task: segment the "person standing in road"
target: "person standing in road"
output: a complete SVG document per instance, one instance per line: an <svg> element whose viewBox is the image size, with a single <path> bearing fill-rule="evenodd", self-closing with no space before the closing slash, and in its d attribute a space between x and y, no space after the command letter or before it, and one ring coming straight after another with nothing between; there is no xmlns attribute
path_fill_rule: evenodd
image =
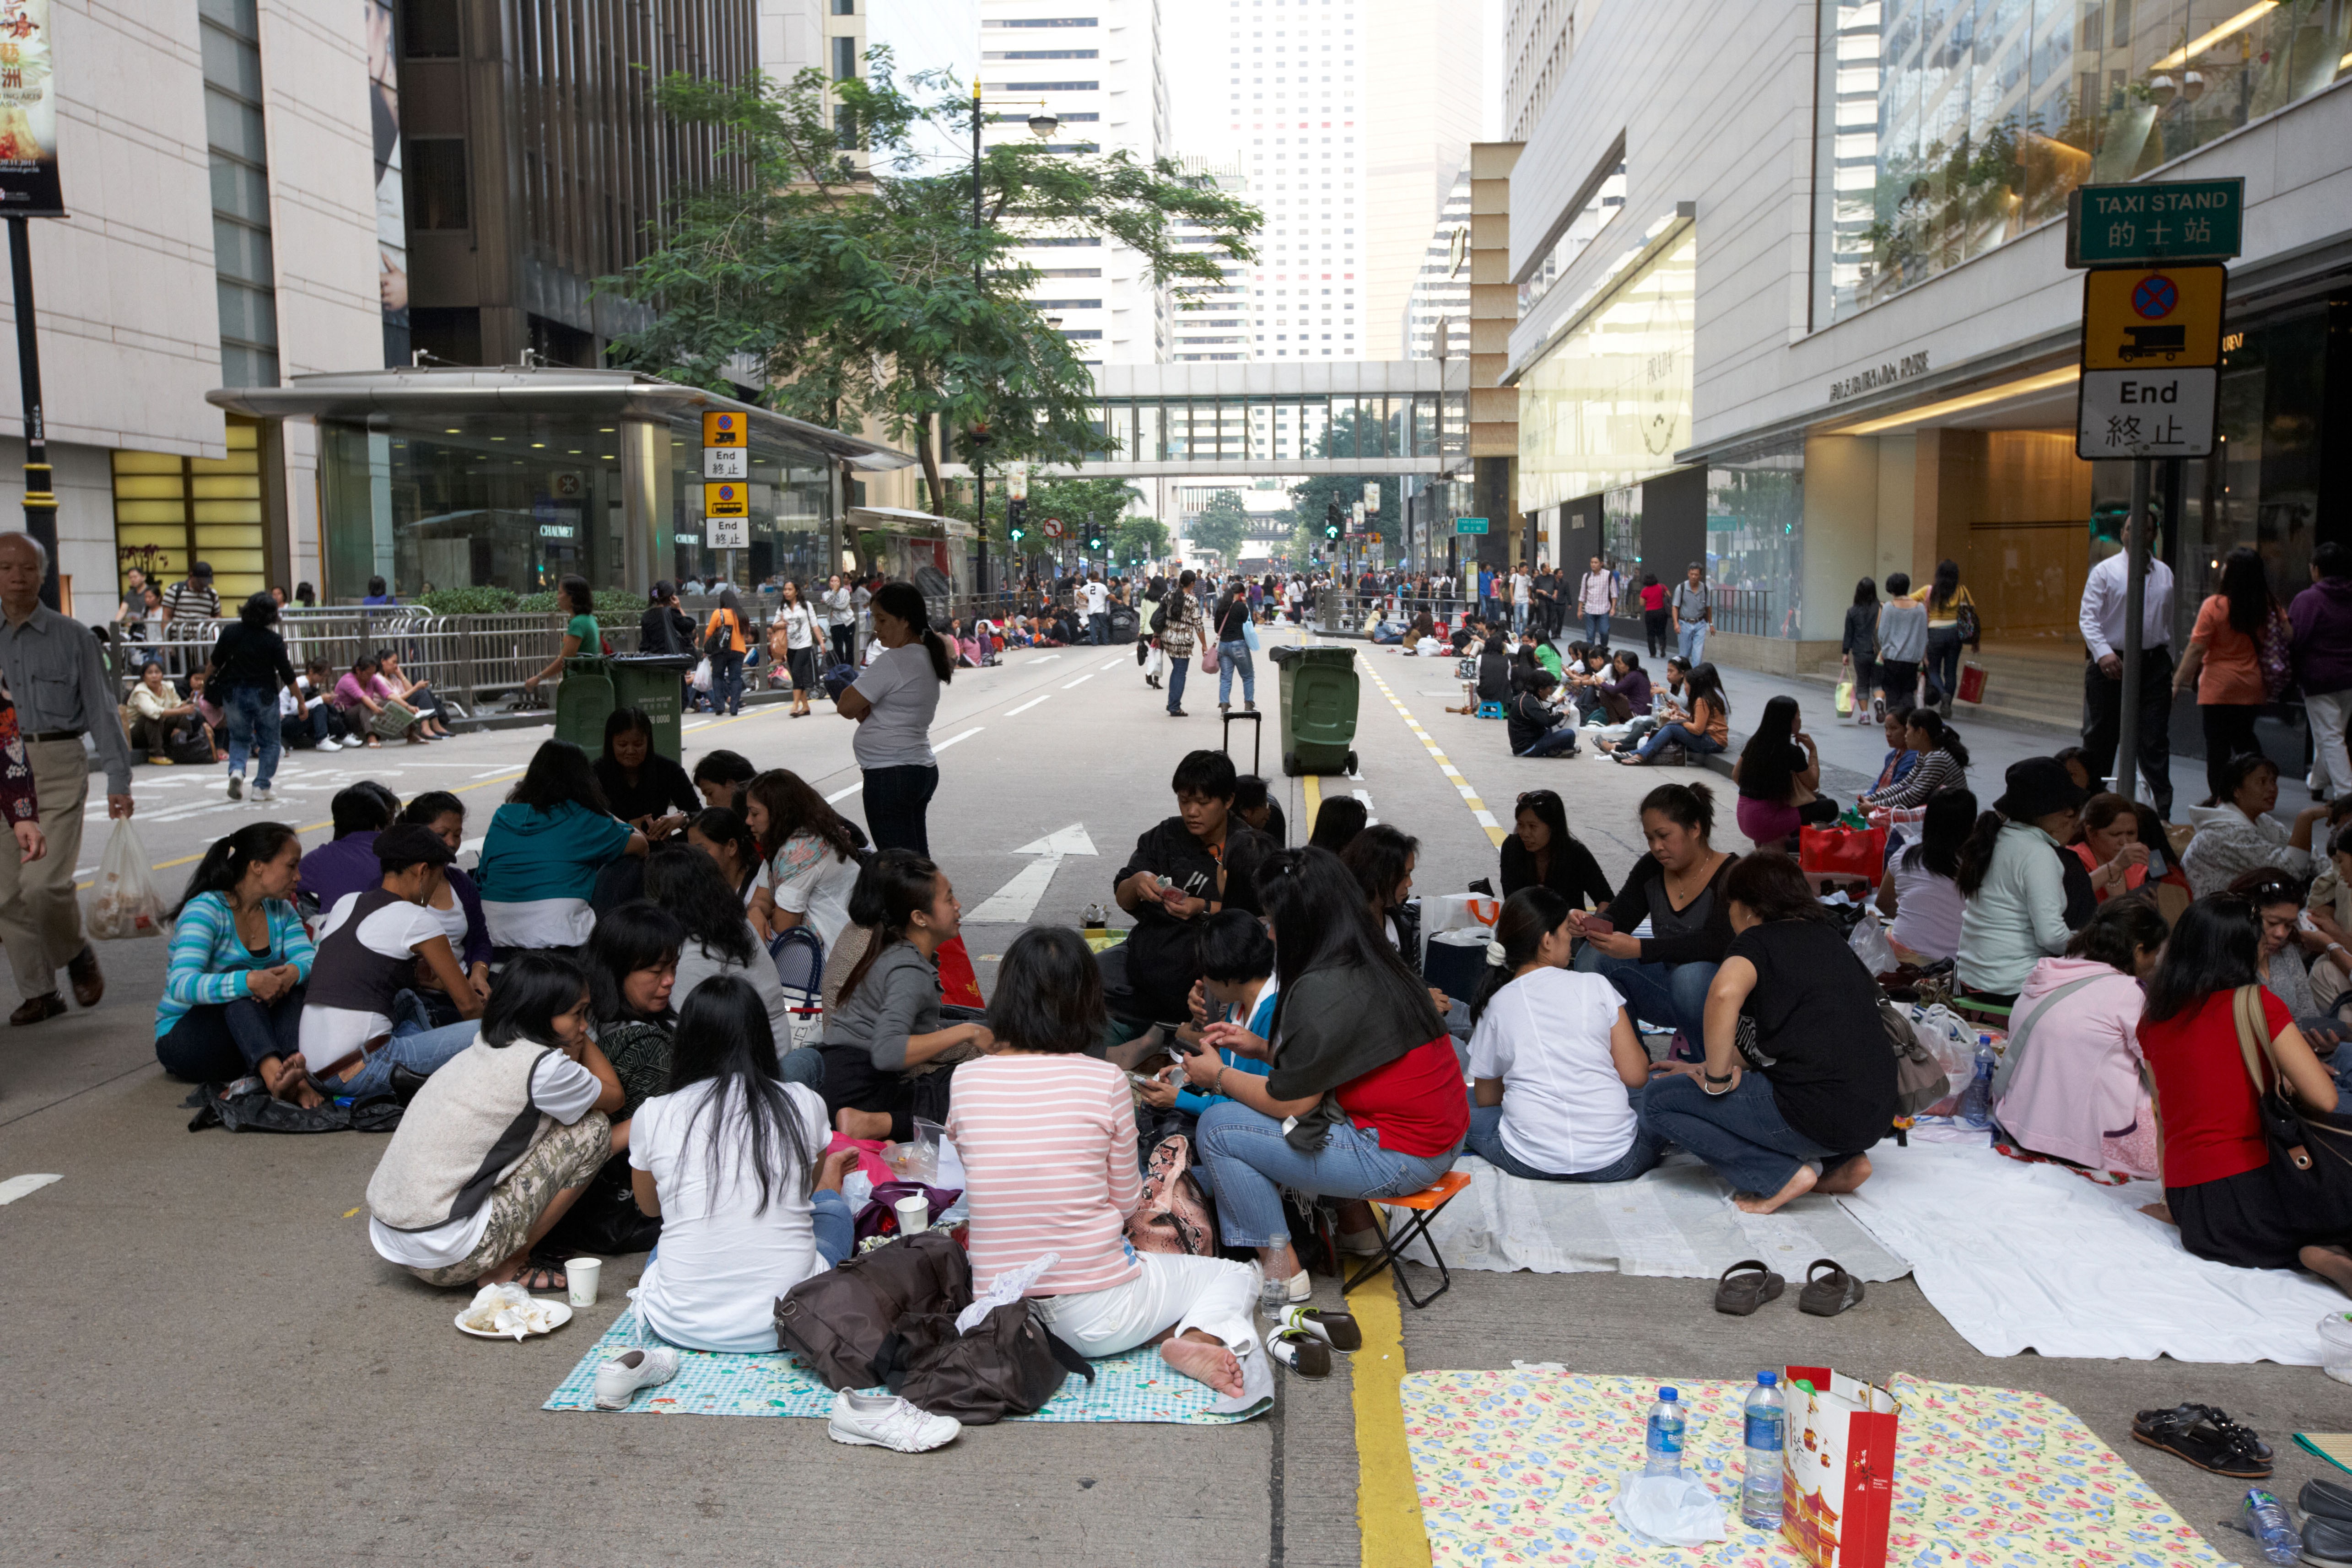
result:
<svg viewBox="0 0 2352 1568"><path fill-rule="evenodd" d="M1859 580L1852 604L1847 609L1843 631L1842 654L1847 665L1853 688L1852 698L1856 726L1865 727L1878 721L1874 718L1870 697L1878 661L1877 622L1880 612L1876 582L1866 577Z"/></svg>
<svg viewBox="0 0 2352 1568"><path fill-rule="evenodd" d="M853 661L862 665L870 656L875 635L871 612L871 603L874 593L882 585L883 580L879 573L874 573L854 583L850 595L852 623L850 644Z"/></svg>
<svg viewBox="0 0 2352 1568"><path fill-rule="evenodd" d="M1214 635L1218 644L1219 674L1219 711L1229 711L1232 688L1236 672L1243 681L1245 711L1255 712L1254 663L1247 639L1250 612L1241 579L1234 579L1213 611Z"/></svg>
<svg viewBox="0 0 2352 1568"><path fill-rule="evenodd" d="M1676 586L1671 598L1672 625L1677 640L1677 651L1685 661L1694 665L1705 661L1705 643L1712 624L1712 593L1706 582L1704 562L1694 561L1689 564L1684 582Z"/></svg>
<svg viewBox="0 0 2352 1568"><path fill-rule="evenodd" d="M308 710L277 625L279 611L271 594L257 591L239 608L237 622L224 630L212 651L205 691L225 710L228 740L227 799L242 800L247 752L258 751L254 800L263 804L270 803L273 779L281 754L279 690L293 692L298 719Z"/></svg>
<svg viewBox="0 0 2352 1568"><path fill-rule="evenodd" d="M2095 784L2114 774L2119 744L2128 562L2137 520L2122 528L2123 549L2090 568L2080 603L2078 624L2087 649L2082 748ZM2174 797L2169 770L2169 720L2173 661L2170 647L2174 580L2171 570L2150 551L2143 580L2142 643L2137 738L2138 764L2160 817L2169 820Z"/></svg>
<svg viewBox="0 0 2352 1568"><path fill-rule="evenodd" d="M1109 640L1109 593L1102 580L1099 571L1090 572L1080 590L1087 628L1088 644L1095 646L1107 645Z"/></svg>
<svg viewBox="0 0 2352 1568"><path fill-rule="evenodd" d="M1190 660L1204 630L1200 601L1195 591L1196 574L1187 569L1165 605L1160 643L1168 663L1167 684L1168 695L1167 711L1172 716L1187 716L1181 704Z"/></svg>
<svg viewBox="0 0 2352 1568"><path fill-rule="evenodd" d="M944 685L953 677L957 651L929 624L927 602L912 583L886 582L874 594L870 609L881 651L837 700L836 712L859 725L852 748L864 775L863 794L868 834L876 850L904 849L929 857L927 810L938 786L939 769L928 736Z"/></svg>
<svg viewBox="0 0 2352 1568"><path fill-rule="evenodd" d="M1615 577L1606 567L1602 556L1596 554L1591 557L1589 568L1580 580L1577 595L1588 647L1594 649L1607 649L1615 594Z"/></svg>
<svg viewBox="0 0 2352 1568"><path fill-rule="evenodd" d="M67 968L76 1001L85 1009L97 1006L105 989L104 976L83 931L75 885L89 773L81 737L90 734L107 778L109 818L131 816L131 753L94 636L79 622L43 605L38 596L48 561L44 546L24 532L0 532L0 678L16 696L19 725L37 793L47 853L34 854L20 842L14 856L0 846L0 936L24 1001L10 1017L11 1025L34 1024L68 1010L56 989L57 968Z"/></svg>
<svg viewBox="0 0 2352 1568"><path fill-rule="evenodd" d="M1508 579L1508 590L1511 601L1513 628L1520 636L1526 636L1530 629L1533 610L1532 578L1525 569L1524 563L1515 564Z"/></svg>
<svg viewBox="0 0 2352 1568"><path fill-rule="evenodd" d="M1539 556L1531 584L1536 635L1539 641L1548 642L1557 635L1561 627L1559 592L1560 580Z"/></svg>
<svg viewBox="0 0 2352 1568"><path fill-rule="evenodd" d="M1654 658L1665 657L1671 635L1668 588L1659 582L1654 573L1644 572L1639 594L1649 654Z"/></svg>
<svg viewBox="0 0 2352 1568"><path fill-rule="evenodd" d="M2333 539L2317 545L2310 564L2311 586L2296 595L2289 607L2294 679L2303 693L2315 755L2307 781L2315 800L2338 799L2352 789L2352 759L2346 744L2347 715L2352 715L2352 547Z"/></svg>
<svg viewBox="0 0 2352 1568"><path fill-rule="evenodd" d="M856 661L853 644L856 618L852 594L838 573L829 578L821 598L821 606L825 615L835 664L852 664Z"/></svg>
<svg viewBox="0 0 2352 1568"><path fill-rule="evenodd" d="M162 601L163 620L167 623L173 621L218 619L220 612L220 598L214 587L214 570L209 563L198 559L190 567L187 578L165 590Z"/></svg>
<svg viewBox="0 0 2352 1568"><path fill-rule="evenodd" d="M1928 611L1928 632L1926 653L1930 699L1943 716L1949 717L1958 685L1962 646L1975 647L1980 643L1980 622L1969 591L1961 583L1959 564L1948 559L1938 561L1930 588L1919 596Z"/></svg>
<svg viewBox="0 0 2352 1568"><path fill-rule="evenodd" d="M731 582L721 589L718 602L704 627L704 650L711 664L711 694L715 712L740 715L744 691L743 664L751 640L737 591Z"/></svg>
<svg viewBox="0 0 2352 1568"><path fill-rule="evenodd" d="M798 580L789 580L781 586L782 599L775 623L783 635L784 648L783 667L789 672L794 701L790 716L804 716L813 711L809 704L818 685L817 650L823 639L814 610L803 599Z"/></svg>
<svg viewBox="0 0 2352 1568"><path fill-rule="evenodd" d="M1907 713L1916 704L1919 673L1927 644L1927 613L1924 604L1910 596L1910 580L1906 572L1889 573L1885 582L1888 599L1877 612L1875 632L1878 663L1877 673L1883 693L1883 710L1874 709L1874 716Z"/></svg>
<svg viewBox="0 0 2352 1568"><path fill-rule="evenodd" d="M2221 563L2221 590L2204 600L2193 624L2190 643L2171 682L2174 699L2193 685L2205 743L2209 788L2213 804L2224 803L2223 771L2232 758L2261 751L2254 723L2267 697L2262 658L2262 641L2288 628L2286 614L2271 593L2261 553L2241 545L2230 550Z"/></svg>

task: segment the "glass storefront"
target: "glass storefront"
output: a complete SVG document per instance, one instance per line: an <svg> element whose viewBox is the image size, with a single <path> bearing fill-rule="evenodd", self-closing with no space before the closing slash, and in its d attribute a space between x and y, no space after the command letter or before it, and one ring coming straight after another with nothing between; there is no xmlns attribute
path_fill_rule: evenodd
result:
<svg viewBox="0 0 2352 1568"><path fill-rule="evenodd" d="M1821 186L1830 193L1817 298L1821 320L1836 321L2065 214L2068 193L2080 184L2129 181L2335 82L2352 67L2351 0L1822 0Z"/></svg>
<svg viewBox="0 0 2352 1568"><path fill-rule="evenodd" d="M1801 442L1789 442L1709 461L1706 472L1706 558L1709 580L1718 588L1717 627L1742 635L1796 639L1802 635L1803 451ZM1674 580L1661 571L1662 582Z"/></svg>
<svg viewBox="0 0 2352 1568"><path fill-rule="evenodd" d="M1519 382L1518 507L1527 512L1637 482L1675 466L1673 455L1691 443L1696 232L1685 226L1585 313L1523 373Z"/></svg>

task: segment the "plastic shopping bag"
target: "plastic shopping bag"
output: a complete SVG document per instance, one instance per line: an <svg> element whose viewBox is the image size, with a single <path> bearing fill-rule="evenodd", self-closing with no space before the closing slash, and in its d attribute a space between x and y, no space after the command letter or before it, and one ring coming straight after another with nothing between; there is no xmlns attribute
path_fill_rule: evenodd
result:
<svg viewBox="0 0 2352 1568"><path fill-rule="evenodd" d="M85 911L85 924L89 936L101 940L152 936L163 934L163 900L150 875L148 851L129 819L114 822Z"/></svg>
<svg viewBox="0 0 2352 1568"><path fill-rule="evenodd" d="M1856 924L1848 945L1874 976L1893 972L1900 967L1877 912L1873 908Z"/></svg>
<svg viewBox="0 0 2352 1568"><path fill-rule="evenodd" d="M1854 683L1849 679L1839 682L1836 687L1833 700L1835 713L1842 717L1851 717L1854 712L1855 694Z"/></svg>

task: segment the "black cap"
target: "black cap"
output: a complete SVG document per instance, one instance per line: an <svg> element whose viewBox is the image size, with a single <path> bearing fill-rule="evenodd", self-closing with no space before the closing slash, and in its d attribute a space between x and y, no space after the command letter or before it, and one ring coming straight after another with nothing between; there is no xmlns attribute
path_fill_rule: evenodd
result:
<svg viewBox="0 0 2352 1568"><path fill-rule="evenodd" d="M450 864L457 857L444 838L431 829L420 823L396 823L379 833L373 847L379 862L386 866L405 866L422 863L438 866Z"/></svg>
<svg viewBox="0 0 2352 1568"><path fill-rule="evenodd" d="M190 569L190 579L211 579L214 575L214 569L207 561L196 560Z"/></svg>
<svg viewBox="0 0 2352 1568"><path fill-rule="evenodd" d="M2052 813L2080 809L2087 799L2087 792L2075 783L2064 764L2051 757L2029 758L2009 766L2005 773L2005 793L1994 802L1994 809L2010 821L2029 822Z"/></svg>

